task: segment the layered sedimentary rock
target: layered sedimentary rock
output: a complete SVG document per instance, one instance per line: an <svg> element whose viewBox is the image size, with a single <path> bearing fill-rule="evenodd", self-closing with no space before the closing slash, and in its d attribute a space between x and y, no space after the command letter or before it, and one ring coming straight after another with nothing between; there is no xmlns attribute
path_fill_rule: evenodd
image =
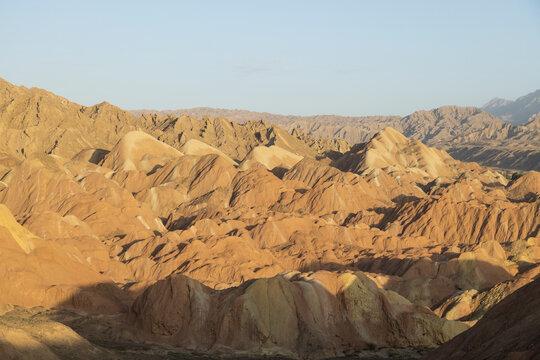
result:
<svg viewBox="0 0 540 360"><path fill-rule="evenodd" d="M224 119L146 116L137 119L108 104L86 109L38 89L27 89L4 84L5 110L1 116L4 133L0 161L0 306L6 311L12 309L0 338L8 354L18 354L17 339L35 343L44 356L62 357L36 329L15 331L16 317L25 323L39 311L14 308L40 306L86 312L78 315L43 316L43 329L57 326L46 321L61 322L79 333L84 349L113 359L119 346L134 349L145 341L156 345L156 354L171 344L178 351L260 355L279 354L294 357L324 357L365 353L378 348L431 348L441 344L481 319L503 300L537 278L540 255L539 175L534 170L510 181L496 170L452 159L449 154L387 128L351 148L324 148L332 141L317 141L259 121L240 125ZM106 135L84 132L102 121L114 125L102 128ZM80 134L60 138L50 126ZM101 325L110 331L113 341L99 337ZM50 150L47 144L57 139L59 145ZM27 127L30 140L21 137Z"/></svg>
<svg viewBox="0 0 540 360"><path fill-rule="evenodd" d="M371 343L387 347L432 346L445 341L467 328L465 324L440 319L428 310L414 305L396 293L378 288L374 282L360 272L339 275L322 272L306 276L291 274L265 279L258 279L238 287L219 292L213 291L192 280L181 276L169 277L149 287L135 302L132 308L132 317L141 328L154 336L156 340L179 346L212 351L236 350L252 354L267 353L287 355L298 355L318 358L339 355L347 348L361 348Z"/></svg>
<svg viewBox="0 0 540 360"><path fill-rule="evenodd" d="M489 310L475 326L427 356L426 359L476 359L480 358L499 359L535 359L540 351L540 337L537 329L540 322L540 313L536 310L540 304L540 280L536 280L516 291Z"/></svg>
<svg viewBox="0 0 540 360"><path fill-rule="evenodd" d="M540 171L540 136L538 125L538 91L518 99L515 103L507 101L501 103L497 101L485 105L483 109L471 107L444 106L436 109L418 111L404 117L396 116L371 116L349 117L331 115L297 116L250 112L245 110L235 110L204 108L169 110L158 112L163 115L177 116L186 115L199 119L205 116L224 117L242 123L252 120L264 120L288 130L298 138L316 146L314 141L307 137L319 137L347 141L352 144L365 142L386 127L392 127L411 139L421 141L426 144L449 152L454 158L464 161L474 161L487 166L494 166L506 169L534 170ZM348 145L338 143L331 146L325 143L326 150L338 151L342 153L348 150ZM131 112L136 115L158 113L157 111L142 110ZM331 156L331 152L326 151L327 156Z"/></svg>

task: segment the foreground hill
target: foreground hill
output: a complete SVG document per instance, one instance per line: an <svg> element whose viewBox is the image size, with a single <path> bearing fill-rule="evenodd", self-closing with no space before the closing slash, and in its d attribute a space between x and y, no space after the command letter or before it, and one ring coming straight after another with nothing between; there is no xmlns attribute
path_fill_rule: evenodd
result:
<svg viewBox="0 0 540 360"><path fill-rule="evenodd" d="M536 359L540 353L540 334L537 329L540 322L540 312L536 310L540 305L540 279L537 279L506 298L487 312L483 318L471 329L463 333L428 356L427 359L477 359L481 358L498 359Z"/></svg>
<svg viewBox="0 0 540 360"><path fill-rule="evenodd" d="M536 126L533 118L522 126L511 125L481 109L469 107L446 106L428 111L419 111L402 118L395 116L349 117L328 115L310 116L288 116L237 110L202 108L168 111L161 112L178 115L185 114L199 118L206 115L215 116L224 116L240 122L259 119L274 123L290 131L299 130L307 134L318 137L342 139L354 144L366 142L376 133L387 127L392 127L412 139L419 140L426 144L447 151L457 159L465 161L474 161L484 165L508 169L531 170L540 170L540 129ZM147 113L144 111L134 111L135 114Z"/></svg>
<svg viewBox="0 0 540 360"><path fill-rule="evenodd" d="M224 119L144 115L138 119L107 103L89 109L66 101L65 115L54 115L62 109L62 99L41 90L7 86L9 95L3 103L2 122L4 136L0 148L0 311L0 358L128 358L151 359L220 356L322 358L349 355L380 357L396 354L415 358L453 338L478 322L501 301L536 279L540 271L540 173L531 171L510 182L494 169L454 159L451 155L387 126L363 143L342 149L343 142L316 139L300 132L291 133L261 120L241 125Z"/></svg>

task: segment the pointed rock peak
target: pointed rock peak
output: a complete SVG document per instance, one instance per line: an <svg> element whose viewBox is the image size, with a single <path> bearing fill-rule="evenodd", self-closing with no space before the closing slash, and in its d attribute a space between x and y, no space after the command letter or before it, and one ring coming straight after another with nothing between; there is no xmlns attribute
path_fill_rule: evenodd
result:
<svg viewBox="0 0 540 360"><path fill-rule="evenodd" d="M94 107L98 109L111 109L123 111L121 109L114 105L113 105L106 101L104 101L100 103L95 105Z"/></svg>
<svg viewBox="0 0 540 360"><path fill-rule="evenodd" d="M110 111L115 112L122 112L123 110L105 101L102 102L89 107L83 107L86 113L87 112L88 113L90 117L97 114L103 114Z"/></svg>
<svg viewBox="0 0 540 360"><path fill-rule="evenodd" d="M384 143L395 143L393 144L400 143L398 144L410 142L410 140L398 131L391 127L386 127L375 135L370 141L377 140Z"/></svg>
<svg viewBox="0 0 540 360"><path fill-rule="evenodd" d="M237 163L228 156L221 151L216 148L201 141L194 139L188 139L185 143L179 150L186 155L191 155L202 156L212 154L219 155L229 163L232 165L237 165Z"/></svg>
<svg viewBox="0 0 540 360"><path fill-rule="evenodd" d="M270 127L270 123L263 119L255 120L249 119L251 120L246 121L245 125L250 126L255 126Z"/></svg>
<svg viewBox="0 0 540 360"><path fill-rule="evenodd" d="M110 153L105 156L101 164L102 166L110 168L114 170L140 170L148 172L154 169L157 165L162 166L170 159L181 157L182 153L169 145L162 142L150 135L140 130L135 130L127 133L123 136Z"/></svg>
<svg viewBox="0 0 540 360"><path fill-rule="evenodd" d="M482 106L482 108L487 109L491 108L492 107L503 106L508 104L512 102L511 101L506 99L498 98L500 97L495 97Z"/></svg>
<svg viewBox="0 0 540 360"><path fill-rule="evenodd" d="M152 136L141 130L133 130L128 132L123 136L119 142L132 142L144 139L150 139L154 141L159 142L159 141Z"/></svg>
<svg viewBox="0 0 540 360"><path fill-rule="evenodd" d="M303 157L289 151L278 146L273 145L271 146L258 146L253 148L244 159L239 166L239 170L245 170L251 167L255 164L260 164L265 165L266 169L271 170L279 166L285 168L289 169L303 159Z"/></svg>
<svg viewBox="0 0 540 360"><path fill-rule="evenodd" d="M120 145L127 146L131 150L137 150L139 147L142 150L147 150L149 153L162 151L163 152L172 154L177 156L181 156L183 155L180 151L165 143L157 139L151 135L141 130L132 130L134 131L127 132L120 140L115 147L117 147Z"/></svg>

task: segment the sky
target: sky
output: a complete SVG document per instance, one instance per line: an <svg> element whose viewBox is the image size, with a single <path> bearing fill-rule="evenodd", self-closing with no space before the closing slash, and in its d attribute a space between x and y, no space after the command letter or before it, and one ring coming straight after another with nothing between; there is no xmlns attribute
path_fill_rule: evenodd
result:
<svg viewBox="0 0 540 360"><path fill-rule="evenodd" d="M106 101L125 109L176 109L202 106L301 115L326 114L349 115L407 114L444 105L481 106L495 96L514 99L540 88L540 0L490 1L292 1L114 1L18 1L0 0L0 77L17 85L41 87L86 106Z"/></svg>

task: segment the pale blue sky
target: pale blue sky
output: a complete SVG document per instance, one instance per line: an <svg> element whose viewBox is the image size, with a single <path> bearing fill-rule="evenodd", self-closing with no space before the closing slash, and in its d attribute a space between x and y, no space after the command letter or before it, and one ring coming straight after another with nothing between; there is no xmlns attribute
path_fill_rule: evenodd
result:
<svg viewBox="0 0 540 360"><path fill-rule="evenodd" d="M84 105L91 105L105 100L126 109L170 109L202 106L245 109L288 114L338 114L342 115L407 114L420 109L428 109L448 104L480 106L494 96L513 99L540 87L540 0L506 1L144 1L0 1L0 77L18 85L42 87Z"/></svg>

